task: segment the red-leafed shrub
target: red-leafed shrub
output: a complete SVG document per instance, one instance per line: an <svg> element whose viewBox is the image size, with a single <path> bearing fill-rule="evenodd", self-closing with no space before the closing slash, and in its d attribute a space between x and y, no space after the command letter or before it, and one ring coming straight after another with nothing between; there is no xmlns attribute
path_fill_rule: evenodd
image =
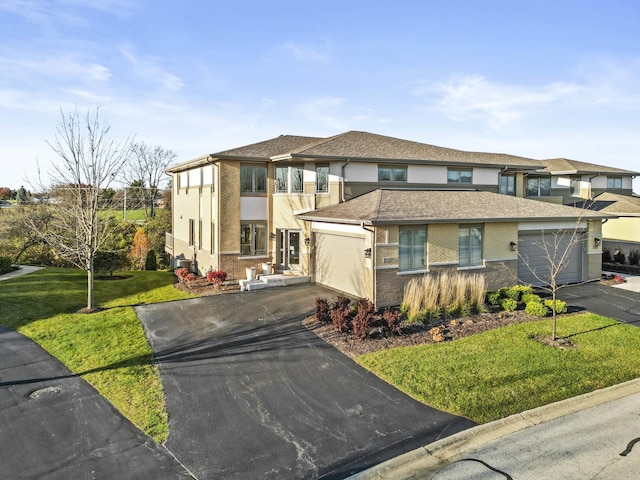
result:
<svg viewBox="0 0 640 480"><path fill-rule="evenodd" d="M402 333L400 325L402 320L401 313L396 310L385 310L383 313L383 318L389 331L393 334L399 335Z"/></svg>
<svg viewBox="0 0 640 480"><path fill-rule="evenodd" d="M185 267L181 267L177 269L176 270L176 275L178 278L180 282L184 282L189 273L188 269Z"/></svg>
<svg viewBox="0 0 640 480"><path fill-rule="evenodd" d="M362 339L367 337L373 318L375 312L375 308L372 302L367 299L359 299L357 306L357 310L352 322L353 333L354 337Z"/></svg>
<svg viewBox="0 0 640 480"><path fill-rule="evenodd" d="M332 320L329 311L329 304L327 299L318 297L315 299L316 309L316 320L322 323L330 323Z"/></svg>
<svg viewBox="0 0 640 480"><path fill-rule="evenodd" d="M210 285L220 286L227 278L227 273L223 271L219 270L216 270L207 272L207 280Z"/></svg>
<svg viewBox="0 0 640 480"><path fill-rule="evenodd" d="M339 332L345 332L349 330L351 319L350 300L346 297L342 296L338 296L333 303L330 315L334 328Z"/></svg>

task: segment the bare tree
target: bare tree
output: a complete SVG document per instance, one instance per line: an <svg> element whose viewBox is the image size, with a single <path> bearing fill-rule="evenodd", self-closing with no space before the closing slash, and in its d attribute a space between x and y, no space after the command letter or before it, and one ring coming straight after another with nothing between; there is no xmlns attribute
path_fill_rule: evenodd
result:
<svg viewBox="0 0 640 480"><path fill-rule="evenodd" d="M147 217L151 218L155 216L155 203L160 191L165 169L170 165L177 155L173 151L167 150L159 146L150 146L142 142L134 144L131 148L132 154L127 165L127 176L131 181L135 182L134 192L144 206Z"/></svg>
<svg viewBox="0 0 640 480"><path fill-rule="evenodd" d="M586 204L582 211L578 212L575 224L572 229L562 229L551 232L541 231L540 239L532 242L537 251L536 256L540 261L536 262L538 266L534 266L533 259L519 251L518 255L523 263L539 283L538 287L551 294L552 301L551 305L552 315L552 341L557 339L557 311L556 307L557 293L565 284L561 283L561 275L569 264L572 252L585 242L583 219L585 215Z"/></svg>
<svg viewBox="0 0 640 480"><path fill-rule="evenodd" d="M111 135L109 124L100 118L99 109L94 112L88 112L83 118L76 109L66 113L60 109L61 119L54 142L47 142L58 157L49 174L50 183L45 191L49 191L54 210L47 229L43 231L35 221L29 221L29 226L40 234L46 243L61 257L87 272L87 311L94 310L94 294L93 283L94 261L97 252L112 233L115 222L110 222L108 216L101 215L103 198L101 194L119 174L130 152L130 139L120 140Z"/></svg>

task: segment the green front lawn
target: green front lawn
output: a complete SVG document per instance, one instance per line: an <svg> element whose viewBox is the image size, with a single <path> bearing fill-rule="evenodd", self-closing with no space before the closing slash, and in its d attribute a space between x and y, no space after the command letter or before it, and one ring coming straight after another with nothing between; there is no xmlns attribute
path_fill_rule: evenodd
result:
<svg viewBox="0 0 640 480"><path fill-rule="evenodd" d="M544 345L531 338L537 335L550 335L551 323L547 320L539 321L506 327L451 342L387 350L359 357L359 363L398 388L417 399L434 407L484 423L547 404L640 377L640 328L619 323L611 319L587 313L572 316L560 317L558 323L558 336L570 338L576 348L563 350Z"/></svg>
<svg viewBox="0 0 640 480"><path fill-rule="evenodd" d="M153 353L147 341L142 327L132 307L138 304L153 303L191 297L173 287L173 274L169 272L141 271L124 273L128 278L121 280L95 280L96 304L106 309L92 314L79 314L73 313L86 305L86 272L70 269L49 268L31 274L2 282L0 286L0 324L17 331L33 339L75 373L83 377L139 428L160 442L167 438L168 426L163 390L157 367L153 363Z"/></svg>

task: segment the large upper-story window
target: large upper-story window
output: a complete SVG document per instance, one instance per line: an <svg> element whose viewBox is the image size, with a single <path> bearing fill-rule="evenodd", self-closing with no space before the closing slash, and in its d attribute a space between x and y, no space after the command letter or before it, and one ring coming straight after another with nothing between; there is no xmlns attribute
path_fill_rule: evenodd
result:
<svg viewBox="0 0 640 480"><path fill-rule="evenodd" d="M512 175L500 175L499 180L499 193L505 195L515 195L515 177Z"/></svg>
<svg viewBox="0 0 640 480"><path fill-rule="evenodd" d="M407 182L407 167L388 167L378 166L378 181L383 182Z"/></svg>
<svg viewBox="0 0 640 480"><path fill-rule="evenodd" d="M607 188L610 189L621 189L622 187L622 177L607 177Z"/></svg>
<svg viewBox="0 0 640 480"><path fill-rule="evenodd" d="M482 248L482 239L483 229L481 225L460 225L459 230L459 267L470 267L483 265L482 259L483 255Z"/></svg>
<svg viewBox="0 0 640 480"><path fill-rule="evenodd" d="M538 196L549 196L551 193L551 179L547 177L528 177L527 180L527 196L531 197Z"/></svg>
<svg viewBox="0 0 640 480"><path fill-rule="evenodd" d="M267 166L257 166L243 165L240 167L240 171L241 193L267 193Z"/></svg>
<svg viewBox="0 0 640 480"><path fill-rule="evenodd" d="M412 227L410 228L401 228L399 231L399 270L410 270L425 269L425 263L426 227Z"/></svg>
<svg viewBox="0 0 640 480"><path fill-rule="evenodd" d="M275 173L275 191L279 193L302 193L304 185L303 182L303 175L304 169L300 166L276 166Z"/></svg>
<svg viewBox="0 0 640 480"><path fill-rule="evenodd" d="M323 166L316 166L316 192L321 193L325 192L325 193L329 191L329 168L328 164Z"/></svg>
<svg viewBox="0 0 640 480"><path fill-rule="evenodd" d="M241 226L240 251L241 256L263 256L267 254L267 227L266 223L242 223Z"/></svg>
<svg viewBox="0 0 640 480"><path fill-rule="evenodd" d="M447 174L447 183L460 184L472 184L472 180L473 174L472 169L459 169L449 168Z"/></svg>

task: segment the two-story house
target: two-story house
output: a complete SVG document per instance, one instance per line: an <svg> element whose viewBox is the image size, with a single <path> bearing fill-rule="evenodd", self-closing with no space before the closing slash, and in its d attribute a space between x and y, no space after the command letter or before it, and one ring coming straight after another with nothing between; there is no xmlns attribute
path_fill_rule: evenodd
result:
<svg viewBox="0 0 640 480"><path fill-rule="evenodd" d="M167 170L173 177L173 230L167 239L167 250L174 258L188 260L195 271L223 270L236 280L244 277L246 268L271 263L275 272L293 272L308 276L314 281L356 296L371 298L377 306L399 304L404 284L413 276L445 270L467 270L485 274L490 289L521 282L540 283L531 270L543 273L539 245L553 237L562 245L576 244L560 280L570 282L599 278L601 261L601 220L610 215L568 207L551 197L564 197L564 173L541 161L511 155L462 151L363 132L353 131L327 138L284 136L243 147L208 155L174 166ZM614 169L625 185L633 173ZM575 230L579 241L568 240ZM549 197L550 203L532 201Z"/></svg>

